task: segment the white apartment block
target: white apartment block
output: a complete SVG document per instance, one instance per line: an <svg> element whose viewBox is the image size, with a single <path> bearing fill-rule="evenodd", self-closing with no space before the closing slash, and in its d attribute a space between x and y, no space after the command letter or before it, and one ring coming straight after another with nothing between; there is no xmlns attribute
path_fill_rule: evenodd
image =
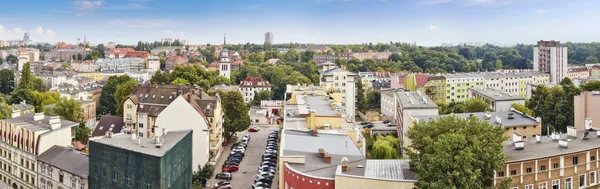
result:
<svg viewBox="0 0 600 189"><path fill-rule="evenodd" d="M526 85L530 83L549 83L550 79L550 75L548 73L532 72L525 72L505 73L494 72L490 73L484 73L485 83L485 88L488 88L501 91L514 96L526 97Z"/></svg>
<svg viewBox="0 0 600 189"><path fill-rule="evenodd" d="M38 188L36 160L38 156L55 145L62 146L67 146L71 145L73 139L72 128L78 125L77 123L65 120L60 120L59 116L46 116L42 113L32 113L20 115L20 111L17 110L12 112L12 118L8 119L0 120L0 132L5 133L0 136L2 141L0 144L0 160L1 164L0 175L0 179L14 188L25 189Z"/></svg>
<svg viewBox="0 0 600 189"><path fill-rule="evenodd" d="M568 76L568 56L567 52L569 48L565 46L561 46L559 41L538 41L538 47L533 47L534 63L534 71L546 73L550 73L550 78L552 83L560 83L564 78Z"/></svg>
<svg viewBox="0 0 600 189"><path fill-rule="evenodd" d="M146 65L146 69L148 69L150 71L156 71L160 70L160 64L159 57L155 56L149 56L147 59Z"/></svg>
<svg viewBox="0 0 600 189"><path fill-rule="evenodd" d="M356 94L355 90L355 78L358 74L344 70L340 68L336 68L320 73L320 86L325 87L327 91L334 92L338 92L344 94L343 99L343 105L348 115L354 118L355 114L355 104L356 100L355 98Z"/></svg>
<svg viewBox="0 0 600 189"><path fill-rule="evenodd" d="M244 102L247 103L253 102L251 101L254 100L255 95L262 91L267 90L271 90L271 86L268 81L263 79L262 77L257 77L249 76L244 80L240 81L240 84L238 89L244 98Z"/></svg>
<svg viewBox="0 0 600 189"><path fill-rule="evenodd" d="M76 72L87 73L95 72L99 70L100 69L99 65L94 63L95 62L77 62L75 63L71 63L71 69Z"/></svg>
<svg viewBox="0 0 600 189"><path fill-rule="evenodd" d="M146 64L144 60L140 58L122 58L118 59L97 59L96 63L101 71L107 71L122 70L126 72L132 72L141 71L141 70L146 68Z"/></svg>
<svg viewBox="0 0 600 189"><path fill-rule="evenodd" d="M381 114L388 119L396 119L396 108L397 106L395 97L394 93L396 92L393 90L383 90L382 89L380 98L381 96L380 104Z"/></svg>

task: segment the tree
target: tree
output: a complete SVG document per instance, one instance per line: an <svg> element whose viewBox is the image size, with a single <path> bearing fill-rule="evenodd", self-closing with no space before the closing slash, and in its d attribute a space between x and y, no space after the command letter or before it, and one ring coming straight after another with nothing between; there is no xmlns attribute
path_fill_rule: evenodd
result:
<svg viewBox="0 0 600 189"><path fill-rule="evenodd" d="M72 61L78 60L77 59L77 55L76 54L72 54Z"/></svg>
<svg viewBox="0 0 600 189"><path fill-rule="evenodd" d="M380 91L376 90L371 90L370 92L369 90L367 97L367 101L369 109L374 110L378 110L380 109L381 101L381 95Z"/></svg>
<svg viewBox="0 0 600 189"><path fill-rule="evenodd" d="M482 64L483 68L489 71L491 71L495 70L496 62L498 60L496 54L492 52L489 52L485 54L483 60L482 59Z"/></svg>
<svg viewBox="0 0 600 189"><path fill-rule="evenodd" d="M15 75L13 70L7 69L4 69L0 70L0 93L6 94L10 94L14 89L15 83Z"/></svg>
<svg viewBox="0 0 600 189"><path fill-rule="evenodd" d="M407 136L411 141L410 145L404 149L410 158L412 164L418 171L416 175L417 183L414 185L419 188L491 188L494 184L493 179L495 170L500 170L503 166L505 159L502 142L506 139L503 135L505 129L501 126L493 126L486 120L479 120L476 116L469 119L462 119L455 116L442 116L435 120L430 120L427 122L416 122L407 132ZM511 180L502 180L503 184Z"/></svg>
<svg viewBox="0 0 600 189"><path fill-rule="evenodd" d="M252 100L251 105L257 106L260 105L261 101L264 100L272 100L273 96L273 92L270 90L264 90L255 94L253 101Z"/></svg>
<svg viewBox="0 0 600 189"><path fill-rule="evenodd" d="M25 63L22 70L20 82L18 86L19 89L25 89L29 90L33 89L33 81L35 76L32 75L29 62L28 62L26 63Z"/></svg>
<svg viewBox="0 0 600 189"><path fill-rule="evenodd" d="M599 63L600 61L597 60L599 59L593 56L589 56L585 59L585 63Z"/></svg>
<svg viewBox="0 0 600 189"><path fill-rule="evenodd" d="M36 112L45 112L45 106L48 105L57 103L60 99L60 94L57 92L47 91L43 92L37 91L29 91L28 89L31 100L28 100L25 102L33 104Z"/></svg>
<svg viewBox="0 0 600 189"><path fill-rule="evenodd" d="M32 84L33 90L34 90L42 92L47 91L46 85L42 79L37 77L33 79L33 84L32 82L33 86Z"/></svg>
<svg viewBox="0 0 600 189"><path fill-rule="evenodd" d="M190 83L190 82L184 79L180 78L177 78L171 82L171 84L176 85L185 85Z"/></svg>
<svg viewBox="0 0 600 189"><path fill-rule="evenodd" d="M151 82L154 84L166 84L171 83L171 81L169 77L169 73L167 72L161 72L159 69L158 72L157 70L153 76L152 75Z"/></svg>
<svg viewBox="0 0 600 189"><path fill-rule="evenodd" d="M461 48L458 53L458 54L462 55L465 59L470 60L474 59L475 58L474 53L471 49L464 47L466 48Z"/></svg>
<svg viewBox="0 0 600 189"><path fill-rule="evenodd" d="M6 59L7 61L7 62L15 64L13 63L17 63L18 59L15 55L8 55Z"/></svg>
<svg viewBox="0 0 600 189"><path fill-rule="evenodd" d="M400 61L401 57L399 53L393 52L395 53L393 53L389 56L388 60L395 62L396 62Z"/></svg>
<svg viewBox="0 0 600 189"><path fill-rule="evenodd" d="M373 149L371 155L372 159L395 159L398 157L398 153L396 149L394 149L390 143L388 141L384 140L376 140L372 147Z"/></svg>
<svg viewBox="0 0 600 189"><path fill-rule="evenodd" d="M467 113L472 112L476 112L493 111L490 107L490 105L483 100L479 98L472 98L467 100L462 104L464 104L463 108L463 112Z"/></svg>
<svg viewBox="0 0 600 189"><path fill-rule="evenodd" d="M580 84L580 90L583 91L600 91L600 81L594 80L596 81L590 81L583 84Z"/></svg>
<svg viewBox="0 0 600 189"><path fill-rule="evenodd" d="M194 172L192 175L192 185L195 186L194 188L198 187L203 189L206 183L206 182L212 178L212 175L214 171L214 166L208 163L203 166L198 165L198 171Z"/></svg>
<svg viewBox="0 0 600 189"><path fill-rule="evenodd" d="M356 82L356 94L357 106L356 106L359 111L365 111L368 107L368 105L366 101L365 94L363 87L362 82L358 81L360 82Z"/></svg>
<svg viewBox="0 0 600 189"><path fill-rule="evenodd" d="M6 119L11 117L11 109L10 105L8 105L4 97L5 96L0 96L0 119Z"/></svg>
<svg viewBox="0 0 600 189"><path fill-rule="evenodd" d="M89 137L91 130L88 126L87 128L84 123L80 123L76 128L76 141L80 141L83 144L87 144L89 139Z"/></svg>
<svg viewBox="0 0 600 189"><path fill-rule="evenodd" d="M52 108L52 112L56 115L60 116L61 119L69 120L75 122L82 122L84 117L83 114L83 110L80 103L76 101L73 99L68 99L64 97L63 97L58 100L58 101L54 107Z"/></svg>
<svg viewBox="0 0 600 189"><path fill-rule="evenodd" d="M224 130L223 136L229 142L233 136L238 132L248 129L251 122L248 114L249 108L245 104L242 96L239 91L230 91L226 92L220 92L222 107L225 113Z"/></svg>
<svg viewBox="0 0 600 189"><path fill-rule="evenodd" d="M515 103L511 105L511 108L515 108L514 109L523 113L525 113L530 116L535 117L535 115L533 111L534 110L532 110L521 104Z"/></svg>
<svg viewBox="0 0 600 189"><path fill-rule="evenodd" d="M134 80L130 80L126 82L118 85L116 90L114 94L115 101L117 102L117 107L116 111L117 115L123 117L123 104L127 98L132 92L133 88L138 85L138 82Z"/></svg>
<svg viewBox="0 0 600 189"><path fill-rule="evenodd" d="M99 101L99 105L97 108L97 114L102 115L116 115L116 110L118 106L118 105L115 99L115 93L117 89L118 85L133 80L133 79L126 75L121 75L123 76L110 76L107 82L102 88L101 97L100 95Z"/></svg>

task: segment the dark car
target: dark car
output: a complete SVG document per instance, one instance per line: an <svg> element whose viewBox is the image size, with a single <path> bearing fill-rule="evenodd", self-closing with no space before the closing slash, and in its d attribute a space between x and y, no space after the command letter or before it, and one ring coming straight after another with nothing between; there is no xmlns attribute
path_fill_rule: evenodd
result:
<svg viewBox="0 0 600 189"><path fill-rule="evenodd" d="M391 123L393 121L391 120L384 120L383 123L386 124Z"/></svg>
<svg viewBox="0 0 600 189"><path fill-rule="evenodd" d="M387 126L390 127L395 127L398 125L395 123L388 123Z"/></svg>
<svg viewBox="0 0 600 189"><path fill-rule="evenodd" d="M256 177L255 182L259 182L263 183L270 184L272 183L272 179L264 178L257 178Z"/></svg>
<svg viewBox="0 0 600 189"><path fill-rule="evenodd" d="M252 188L259 188L257 187L266 188L270 188L270 184L259 182L255 182L252 186Z"/></svg>
<svg viewBox="0 0 600 189"><path fill-rule="evenodd" d="M232 174L228 172L224 172L220 173L217 173L215 177L215 179L228 180L232 180Z"/></svg>
<svg viewBox="0 0 600 189"><path fill-rule="evenodd" d="M244 143L240 142L233 144L231 148L232 149L236 148L237 147L241 147L245 148L248 146Z"/></svg>
<svg viewBox="0 0 600 189"><path fill-rule="evenodd" d="M363 128L372 128L375 126L372 124L366 124L368 125L364 125Z"/></svg>
<svg viewBox="0 0 600 189"><path fill-rule="evenodd" d="M267 179L271 180L275 177L272 175L261 175L263 176L259 175L258 175L255 180L256 181L262 179Z"/></svg>
<svg viewBox="0 0 600 189"><path fill-rule="evenodd" d="M364 125L372 124L372 122L364 121L359 124Z"/></svg>
<svg viewBox="0 0 600 189"><path fill-rule="evenodd" d="M278 159L277 158L277 156L276 155L266 154L262 156L263 161L265 158L271 159L274 160Z"/></svg>
<svg viewBox="0 0 600 189"><path fill-rule="evenodd" d="M276 167L276 163L274 162L270 162L266 161L268 162L264 162L259 165L262 166L267 166L275 168Z"/></svg>

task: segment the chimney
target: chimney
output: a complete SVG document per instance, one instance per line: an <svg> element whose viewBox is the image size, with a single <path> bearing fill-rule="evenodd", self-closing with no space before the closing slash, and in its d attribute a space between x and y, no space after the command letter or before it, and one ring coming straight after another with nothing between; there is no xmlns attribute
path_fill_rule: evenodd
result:
<svg viewBox="0 0 600 189"><path fill-rule="evenodd" d="M342 172L347 172L348 168L349 159L347 157L343 157L341 161L341 168Z"/></svg>
<svg viewBox="0 0 600 189"><path fill-rule="evenodd" d="M317 129L313 129L312 132L312 136L318 136L318 130Z"/></svg>
<svg viewBox="0 0 600 189"><path fill-rule="evenodd" d="M44 113L42 112L38 113L35 113L34 116L34 121L39 121L43 119L44 119Z"/></svg>
<svg viewBox="0 0 600 189"><path fill-rule="evenodd" d="M22 105L26 105L26 101L24 100L19 103Z"/></svg>
<svg viewBox="0 0 600 189"><path fill-rule="evenodd" d="M51 116L49 119L49 123L51 127L51 130L55 130L60 128L61 126L61 122L59 116Z"/></svg>
<svg viewBox="0 0 600 189"><path fill-rule="evenodd" d="M160 141L160 137L159 136L155 136L154 138L155 140L155 144L156 148L161 148L162 146L162 142Z"/></svg>
<svg viewBox="0 0 600 189"><path fill-rule="evenodd" d="M331 163L331 154L328 152L327 151L324 155L325 162L327 163Z"/></svg>
<svg viewBox="0 0 600 189"><path fill-rule="evenodd" d="M19 117L21 112L19 111L21 110L19 110L15 108L15 109L12 110L12 112L11 116L12 114L11 118L14 118Z"/></svg>
<svg viewBox="0 0 600 189"><path fill-rule="evenodd" d="M323 148L319 148L318 150L318 154L320 158L323 158L325 153L325 150Z"/></svg>
<svg viewBox="0 0 600 189"><path fill-rule="evenodd" d="M508 119L514 119L513 115L515 114L512 113L508 113Z"/></svg>

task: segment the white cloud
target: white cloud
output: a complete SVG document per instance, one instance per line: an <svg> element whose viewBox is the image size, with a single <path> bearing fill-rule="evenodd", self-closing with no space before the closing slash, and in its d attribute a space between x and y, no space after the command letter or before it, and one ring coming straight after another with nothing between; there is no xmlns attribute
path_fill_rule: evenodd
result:
<svg viewBox="0 0 600 189"><path fill-rule="evenodd" d="M143 20L133 19L129 19L127 20L110 20L109 23L110 24L120 25L124 27L135 28L155 28L162 27L171 26L175 25L175 22L171 20L155 19L157 20Z"/></svg>
<svg viewBox="0 0 600 189"><path fill-rule="evenodd" d="M103 3L103 1L77 1L73 3L76 5L76 6L78 10L95 10L101 7Z"/></svg>
<svg viewBox="0 0 600 189"><path fill-rule="evenodd" d="M46 29L46 31L43 27L39 26L37 28L29 30L24 30L20 28L6 29L1 25L0 26L0 39L3 40L14 40L23 39L24 33L28 31L30 31L30 39L34 41L44 41L44 42L53 40L55 36L55 32L51 29Z"/></svg>
<svg viewBox="0 0 600 189"><path fill-rule="evenodd" d="M439 29L439 26L434 25L430 25L426 28L430 30L435 30Z"/></svg>

